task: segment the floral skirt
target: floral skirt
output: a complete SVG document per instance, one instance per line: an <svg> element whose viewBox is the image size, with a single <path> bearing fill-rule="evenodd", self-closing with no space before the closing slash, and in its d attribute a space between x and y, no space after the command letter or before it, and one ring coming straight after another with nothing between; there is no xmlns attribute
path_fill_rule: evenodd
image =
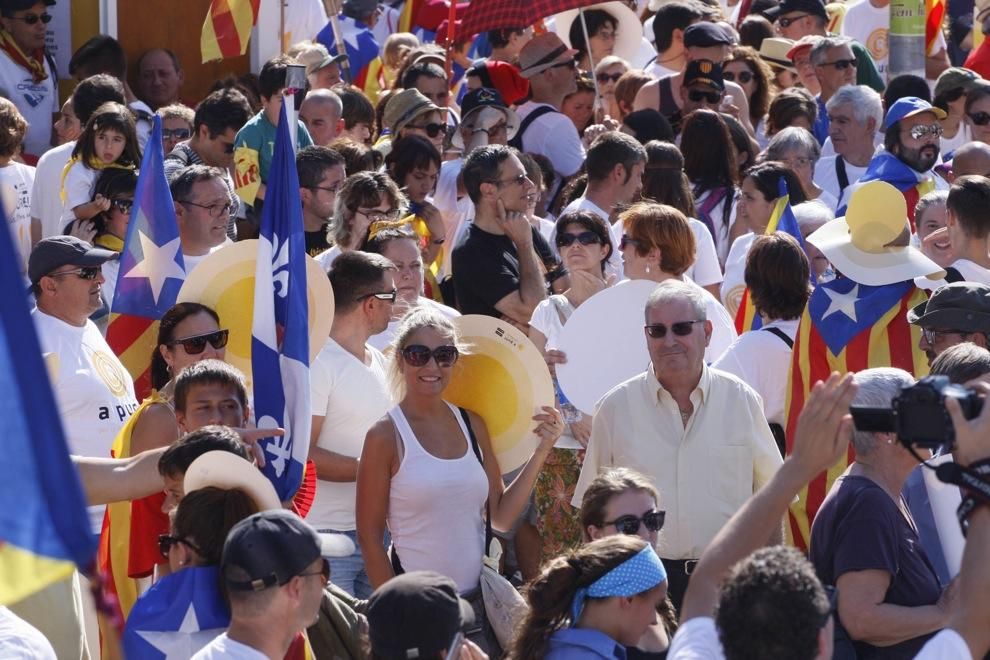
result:
<svg viewBox="0 0 990 660"><path fill-rule="evenodd" d="M542 540L542 550L541 563L557 556L580 545L582 541L582 533L579 518L579 510L571 505L586 450L576 449L553 448L537 479L535 490L535 500L537 524Z"/></svg>

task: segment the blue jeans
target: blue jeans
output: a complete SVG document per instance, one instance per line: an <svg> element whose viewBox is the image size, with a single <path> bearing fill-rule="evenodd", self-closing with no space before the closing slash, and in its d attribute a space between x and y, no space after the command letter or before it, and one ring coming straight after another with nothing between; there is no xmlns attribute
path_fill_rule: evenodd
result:
<svg viewBox="0 0 990 660"><path fill-rule="evenodd" d="M323 533L332 533L344 535L350 538L355 544L355 553L347 557L340 557L328 558L331 569L331 582L359 600L368 599L373 591L371 584L366 572L356 530L342 531L330 529L319 529ZM391 540L386 530L383 546L387 548Z"/></svg>

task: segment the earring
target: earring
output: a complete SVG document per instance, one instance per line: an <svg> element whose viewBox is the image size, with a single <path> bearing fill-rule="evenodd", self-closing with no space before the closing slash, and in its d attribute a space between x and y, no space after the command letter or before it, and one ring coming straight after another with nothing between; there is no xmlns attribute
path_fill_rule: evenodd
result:
<svg viewBox="0 0 990 660"><path fill-rule="evenodd" d="M648 275L651 271L651 270L648 264L645 269L645 271Z"/></svg>

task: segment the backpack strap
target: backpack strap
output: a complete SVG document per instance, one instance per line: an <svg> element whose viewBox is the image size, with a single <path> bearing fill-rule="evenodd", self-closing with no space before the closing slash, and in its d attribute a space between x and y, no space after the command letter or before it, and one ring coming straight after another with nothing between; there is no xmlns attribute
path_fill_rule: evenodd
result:
<svg viewBox="0 0 990 660"><path fill-rule="evenodd" d="M723 201L727 196L726 187L712 188L712 190L702 203L696 208L698 217L706 226L714 239L719 235L715 228L714 224L711 217L711 213L717 205ZM695 195L699 194L695 191Z"/></svg>
<svg viewBox="0 0 990 660"><path fill-rule="evenodd" d="M560 113L556 108L548 105L541 105L535 109L522 119L515 135L507 144L523 152L523 144L522 139L525 132L528 128L535 120L544 115L550 113Z"/></svg>
<svg viewBox="0 0 990 660"><path fill-rule="evenodd" d="M945 280L948 283L960 282L965 281L964 277L959 270L950 266L945 268L946 273Z"/></svg>
<svg viewBox="0 0 990 660"><path fill-rule="evenodd" d="M763 327L762 330L767 331L775 335L783 341L789 348L793 349L794 340L789 337L784 331L779 328L775 327Z"/></svg>
<svg viewBox="0 0 990 660"><path fill-rule="evenodd" d="M484 465L483 458L480 447L470 421L468 413L466 409L458 407L460 413L468 432L472 449L484 471ZM484 556L488 556L493 536L491 522L490 501L486 498L485 510L486 514L485 523L485 545Z"/></svg>

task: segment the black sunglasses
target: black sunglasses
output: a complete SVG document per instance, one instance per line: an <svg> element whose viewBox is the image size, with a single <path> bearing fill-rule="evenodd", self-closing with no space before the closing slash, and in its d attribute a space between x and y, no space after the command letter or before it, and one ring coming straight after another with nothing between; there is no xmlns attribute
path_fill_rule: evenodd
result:
<svg viewBox="0 0 990 660"><path fill-rule="evenodd" d="M550 66L549 68L553 69L560 68L568 68L572 69L577 68L578 64L577 60L569 60L567 61L558 63Z"/></svg>
<svg viewBox="0 0 990 660"><path fill-rule="evenodd" d="M298 577L312 576L319 575L322 577L325 583L330 583L331 569L328 559L322 557L322 564L320 570L316 572L306 572L298 574Z"/></svg>
<svg viewBox="0 0 990 660"><path fill-rule="evenodd" d="M705 323L704 319L699 320L695 320L678 322L671 324L670 328L675 336L686 336L692 333L694 323ZM646 332L651 338L662 339L667 335L667 325L658 323L656 324L649 324L645 326Z"/></svg>
<svg viewBox="0 0 990 660"><path fill-rule="evenodd" d="M597 81L601 84L606 84L609 82L615 83L622 77L623 73L615 73L611 74L605 73L601 73L596 75Z"/></svg>
<svg viewBox="0 0 990 660"><path fill-rule="evenodd" d="M730 71L723 71L723 79L734 82L738 81L739 83L746 84L750 83L754 78L754 74L749 71L742 71L737 74Z"/></svg>
<svg viewBox="0 0 990 660"><path fill-rule="evenodd" d="M195 545L186 539L165 534L161 534L158 538L159 550L162 556L167 558L170 550L172 546L181 543L193 550L198 554L203 555L202 551Z"/></svg>
<svg viewBox="0 0 990 660"><path fill-rule="evenodd" d="M622 534L627 535L634 535L638 534L641 524L647 528L650 532L657 532L661 530L665 521L665 511L653 510L645 513L640 517L632 515L627 515L621 516L612 521L604 522L605 526L611 525L615 526L616 530Z"/></svg>
<svg viewBox="0 0 990 660"><path fill-rule="evenodd" d="M47 13L37 14L28 14L19 17L15 16L6 16L7 18L24 21L28 25L35 25L40 21L44 24L48 24L53 20L53 16Z"/></svg>
<svg viewBox="0 0 990 660"><path fill-rule="evenodd" d="M167 343L168 346L173 346L182 345L186 353L190 355L194 355L201 354L205 349L207 342L215 349L223 348L227 345L229 336L229 330L223 329L217 331L201 335L174 340Z"/></svg>
<svg viewBox="0 0 990 660"><path fill-rule="evenodd" d="M636 240L631 238L627 235L623 234L620 240L620 251L624 251L630 244L638 248L643 248L642 242Z"/></svg>
<svg viewBox="0 0 990 660"><path fill-rule="evenodd" d="M430 138L434 138L436 137L445 131L445 125L438 123L430 123L422 125L408 125L407 128L424 130Z"/></svg>
<svg viewBox="0 0 990 660"><path fill-rule="evenodd" d="M831 66L840 71L845 70L850 67L857 68L857 60L853 58L854 59L843 59L830 62L824 62L819 66Z"/></svg>
<svg viewBox="0 0 990 660"><path fill-rule="evenodd" d="M178 140L184 140L190 138L191 134L191 130L188 128L169 129L163 128L162 133L163 140L173 139Z"/></svg>
<svg viewBox="0 0 990 660"><path fill-rule="evenodd" d="M558 233L555 240L557 248L565 248L570 246L577 242L583 246L587 246L595 244L601 244L601 239L598 235L591 231L584 231L578 234L570 233Z"/></svg>
<svg viewBox="0 0 990 660"><path fill-rule="evenodd" d="M394 289L389 292L379 292L371 293L361 296L356 300L361 300L373 297L379 300L386 301L390 303L394 303L397 296L397 289Z"/></svg>
<svg viewBox="0 0 990 660"><path fill-rule="evenodd" d="M426 345L409 345L402 349L402 355L407 364L413 367L421 367L426 365L432 357L440 368L449 368L456 362L459 356L459 351L455 346L451 345L440 346L432 350Z"/></svg>
<svg viewBox="0 0 990 660"><path fill-rule="evenodd" d="M131 199L119 198L111 199L111 206L126 215L130 214L131 210L133 207L134 201Z"/></svg>
<svg viewBox="0 0 990 660"><path fill-rule="evenodd" d="M972 123L979 126L984 126L990 123L990 113L983 111L973 113L969 113L969 117Z"/></svg>
<svg viewBox="0 0 990 660"><path fill-rule="evenodd" d="M716 92L706 92L699 90L689 90L688 95L689 99L693 102L698 103L705 101L711 104L715 104L720 102L722 97L720 93Z"/></svg>
<svg viewBox="0 0 990 660"><path fill-rule="evenodd" d="M57 272L49 274L49 277L57 277L67 275L77 275L80 279L87 280L95 280L103 270L100 266L96 266L92 267L84 267L72 270Z"/></svg>

